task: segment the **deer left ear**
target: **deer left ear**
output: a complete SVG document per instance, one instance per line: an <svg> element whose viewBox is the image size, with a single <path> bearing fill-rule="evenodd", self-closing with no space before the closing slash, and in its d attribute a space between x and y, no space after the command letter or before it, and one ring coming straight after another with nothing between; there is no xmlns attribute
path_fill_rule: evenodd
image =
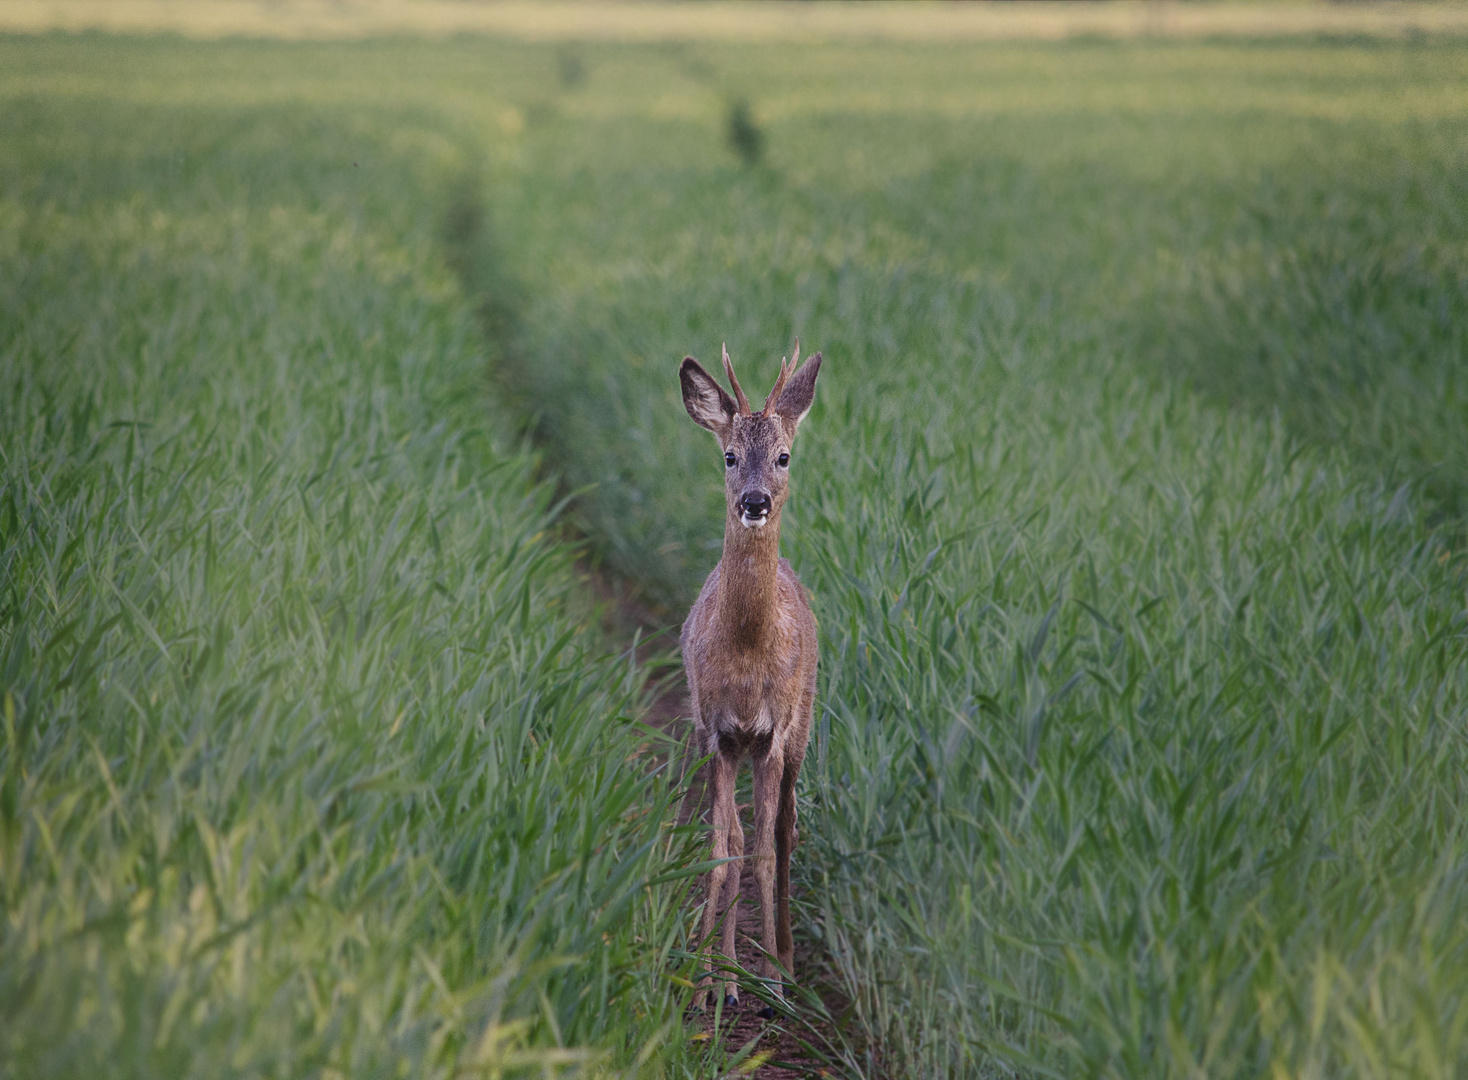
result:
<svg viewBox="0 0 1468 1080"><path fill-rule="evenodd" d="M822 354L818 352L809 358L795 374L790 377L773 409L788 425L791 435L808 413L813 403L816 382L822 361Z"/></svg>

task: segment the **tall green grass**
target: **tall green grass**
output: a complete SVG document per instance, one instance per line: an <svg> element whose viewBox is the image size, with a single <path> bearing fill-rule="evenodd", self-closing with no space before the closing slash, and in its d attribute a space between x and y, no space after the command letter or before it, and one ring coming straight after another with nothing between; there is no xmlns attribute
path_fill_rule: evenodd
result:
<svg viewBox="0 0 1468 1080"><path fill-rule="evenodd" d="M545 486L486 393L483 339L436 242L442 176L458 167L451 153L425 155L411 118L288 107L164 106L30 97L0 111L0 740L0 1076L457 1076L628 1069L683 1042L670 951L684 948L679 845L663 831L668 785L642 762L629 724L643 677L600 638Z"/></svg>
<svg viewBox="0 0 1468 1080"><path fill-rule="evenodd" d="M794 547L832 642L809 878L810 932L823 932L863 1018L905 1070L937 1075L1036 1058L1066 1076L1455 1075L1463 1069L1464 872L1465 631L1462 560L1425 531L1408 501L1353 481L1261 424L1224 422L1189 400L1157 395L1114 369L1101 384L997 387L987 396L994 416L968 429L967 445L899 434L868 412L842 433L863 448L854 475L818 486ZM1111 431L1074 425L1077 414L1117 417ZM931 416L944 409L937 393L924 399Z"/></svg>

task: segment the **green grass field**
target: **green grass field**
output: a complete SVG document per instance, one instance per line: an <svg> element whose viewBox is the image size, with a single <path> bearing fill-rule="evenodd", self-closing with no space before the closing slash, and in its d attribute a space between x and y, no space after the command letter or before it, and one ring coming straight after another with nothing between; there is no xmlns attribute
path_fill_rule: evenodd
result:
<svg viewBox="0 0 1468 1080"><path fill-rule="evenodd" d="M600 632L552 512L557 485L596 556L674 622L717 556L722 521L718 454L678 403L676 361L729 346L747 385L768 383L794 335L828 362L796 451L785 548L812 592L824 639L820 713L803 783L796 939L815 943L814 971L849 1000L850 1071L876 1076L1453 1078L1468 1071L1468 551L1468 44L1445 39L931 45L514 45L474 39L302 44L56 37L0 39L0 449L0 653L6 726L0 769L0 1075L489 1075L502 1066L710 1075L722 1051L679 1022L688 923L679 906L689 840L665 830L668 783L632 757L641 676ZM765 140L762 162L744 165L724 139L729 103L744 98Z"/></svg>
<svg viewBox="0 0 1468 1080"><path fill-rule="evenodd" d="M35 98L8 102L0 125L7 150L0 208L1 666L5 749L0 777L0 1076L492 1076L504 1064L587 1063L618 1069L660 1049L681 1006L677 874L687 859L661 825L668 787L631 760L638 743L627 724L642 678L597 634L568 549L552 532L552 498L485 394L485 353L470 307L436 249L434 177L411 152L382 152L396 127L353 128L347 118L282 107L210 110Z"/></svg>

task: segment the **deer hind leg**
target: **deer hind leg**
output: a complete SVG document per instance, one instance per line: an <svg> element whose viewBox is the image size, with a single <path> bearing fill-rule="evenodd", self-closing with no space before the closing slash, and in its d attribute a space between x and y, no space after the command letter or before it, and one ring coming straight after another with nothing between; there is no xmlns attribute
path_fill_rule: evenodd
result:
<svg viewBox="0 0 1468 1080"><path fill-rule="evenodd" d="M707 766L711 794L712 860L727 860L730 856L729 846L731 821L737 826L734 792L735 760L722 753L715 753ZM727 879L732 865L737 880L738 864L719 862L709 871L701 934L705 950L711 945L720 912L720 901L724 895ZM708 995L708 1007L713 1008L714 976L711 966L703 979L696 1001L702 1001ZM727 917L724 936L726 953L732 960L732 934L733 912Z"/></svg>
<svg viewBox="0 0 1468 1080"><path fill-rule="evenodd" d="M779 809L775 827L776 837L776 894L777 912L776 938L779 960L786 973L793 979L794 972L793 955L793 939L790 922L790 861L798 842L797 811L795 793L795 785L801 765L800 759L785 763L780 785Z"/></svg>
<svg viewBox="0 0 1468 1080"><path fill-rule="evenodd" d="M762 927L761 944L764 951L761 966L761 975L770 980L777 996L781 993L780 973L775 958L779 955L776 931L776 911L775 907L777 848L776 826L779 808L781 780L784 772L783 753L777 745L753 763L754 830L755 838L753 868L759 894ZM766 1007L761 1014L772 1017L773 1009Z"/></svg>

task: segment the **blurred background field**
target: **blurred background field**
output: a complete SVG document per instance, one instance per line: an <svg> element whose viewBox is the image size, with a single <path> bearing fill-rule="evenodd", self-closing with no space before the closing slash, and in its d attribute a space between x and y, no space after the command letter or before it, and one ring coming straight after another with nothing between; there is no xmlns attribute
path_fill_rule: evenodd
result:
<svg viewBox="0 0 1468 1080"><path fill-rule="evenodd" d="M1465 527L1468 504L1468 42L1449 35L962 42L599 41L593 33L549 41L401 36L339 42L47 35L0 38L4 573L0 652L6 697L0 981L9 1074L439 1074L541 1051L576 1067L708 1074L722 1051L679 1020L686 926L675 877L690 851L663 827L666 779L628 765L643 677L599 629L551 512L556 487L594 560L671 626L716 558L722 525L717 452L677 401L676 360L729 346L747 385L768 382L795 335L828 357L816 407L796 446L786 548L813 594L823 634L822 712L803 788L797 938L816 944L810 974L841 989L852 1072L887 1076L1456 1077L1468 1069Z"/></svg>
<svg viewBox="0 0 1468 1080"><path fill-rule="evenodd" d="M245 35L294 39L480 33L531 41L761 41L777 43L847 40L955 41L960 40L1063 39L1079 35L1171 37L1343 34L1400 35L1468 32L1468 13L1459 3L1418 0L1389 3L1329 3L1319 0L1211 0L1205 3L1178 3L1173 0L1121 0L1109 3L978 2L958 4L927 0L868 0L860 3L820 0L793 5L734 0L715 3L684 3L650 0L609 3L598 0L135 0L11 0L0 14L0 29L27 31L96 29L132 33L175 33L204 38Z"/></svg>

